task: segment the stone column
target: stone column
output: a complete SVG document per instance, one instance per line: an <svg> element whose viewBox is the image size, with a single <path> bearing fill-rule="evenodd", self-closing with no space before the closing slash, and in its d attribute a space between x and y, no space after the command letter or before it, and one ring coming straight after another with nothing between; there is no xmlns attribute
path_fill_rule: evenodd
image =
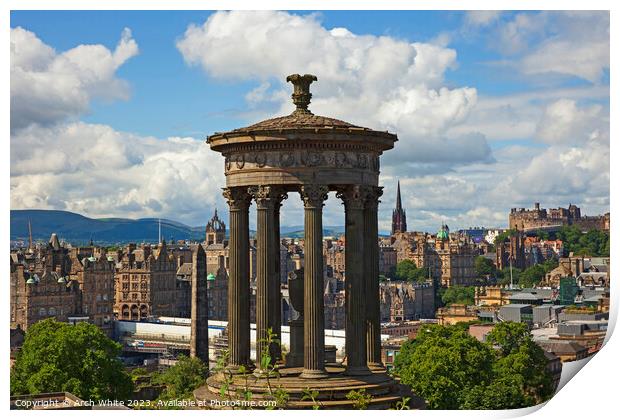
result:
<svg viewBox="0 0 620 420"><path fill-rule="evenodd" d="M229 369L235 373L240 366L250 367L251 363L250 356L250 292L249 269L249 207L251 200L246 188L240 187L224 188L224 195L228 202L230 215L229 262L228 303L228 331Z"/></svg>
<svg viewBox="0 0 620 420"><path fill-rule="evenodd" d="M191 327L190 350L190 356L200 358L208 367L209 361L208 322L208 307L206 257L205 252L201 245L198 245L192 256L191 298Z"/></svg>
<svg viewBox="0 0 620 420"><path fill-rule="evenodd" d="M272 299L274 303L271 314L271 323L273 331L279 341L281 338L282 312L281 280L280 277L280 218L280 210L282 201L288 197L284 190L280 188L274 187L274 229L275 253L274 258L275 258L273 278L270 281L270 293L272 293ZM281 346L273 344L271 351L275 357L274 362L282 359Z"/></svg>
<svg viewBox="0 0 620 420"><path fill-rule="evenodd" d="M260 361L264 352L268 349L272 365L277 361L277 353L275 344L266 350L267 333L268 329L274 330L274 299L275 295L273 291L275 272L275 245L274 210L276 199L276 188L272 186L259 186L248 188L257 204L257 230L256 234L257 260L256 295L256 345L257 373L260 373Z"/></svg>
<svg viewBox="0 0 620 420"><path fill-rule="evenodd" d="M324 312L323 289L324 285L322 237L323 233L322 222L322 209L329 190L327 186L319 185L303 185L301 189L301 196L304 203L304 259L305 263L304 270L304 369L301 375L302 378L322 378L328 376L325 370L324 340Z"/></svg>
<svg viewBox="0 0 620 420"><path fill-rule="evenodd" d="M345 343L346 349L347 366L346 373L352 376L369 375L370 371L367 366L366 353L366 299L364 291L364 204L367 192L367 187L358 185L350 185L339 189L337 196L343 200L345 208L345 270L346 339Z"/></svg>
<svg viewBox="0 0 620 420"><path fill-rule="evenodd" d="M379 281L379 256L378 233L378 208L379 198L382 194L382 187L369 187L364 209L364 249L366 305L367 322L366 327L366 346L368 366L372 369L381 369L384 367L381 360L381 341Z"/></svg>

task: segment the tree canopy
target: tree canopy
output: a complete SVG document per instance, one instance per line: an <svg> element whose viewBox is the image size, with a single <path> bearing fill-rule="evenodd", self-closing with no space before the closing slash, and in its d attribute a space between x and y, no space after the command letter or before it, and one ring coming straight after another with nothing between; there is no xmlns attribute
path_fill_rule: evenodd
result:
<svg viewBox="0 0 620 420"><path fill-rule="evenodd" d="M563 241L564 252L568 254L572 251L575 255L588 256L610 256L610 233L594 229L584 234L578 226L564 226L555 234L556 238Z"/></svg>
<svg viewBox="0 0 620 420"><path fill-rule="evenodd" d="M501 233L497 235L494 241L495 246L496 245L504 242L508 239L513 236L517 233L517 229L512 228Z"/></svg>
<svg viewBox="0 0 620 420"><path fill-rule="evenodd" d="M133 389L132 381L118 358L121 352L121 346L106 336L97 326L86 323L70 324L58 322L52 319L47 319L36 323L28 329L23 346L17 355L10 377L11 395L57 392L62 391L71 393L83 399L115 399L124 400L129 398Z"/></svg>
<svg viewBox="0 0 620 420"><path fill-rule="evenodd" d="M413 282L421 283L427 280L428 273L427 269L423 268L418 268L415 263L409 259L405 259L397 264L395 274L394 276L396 280L406 281Z"/></svg>
<svg viewBox="0 0 620 420"><path fill-rule="evenodd" d="M480 342L468 334L466 325L441 326L431 325L421 329L416 339L405 343L395 361L395 372L400 378L402 382L411 386L413 391L426 400L430 409L505 409L525 407L540 403L550 398L554 392L550 373L547 369L547 360L542 349L532 341L526 326L520 323L505 322L497 324L487 336L487 342Z"/></svg>
<svg viewBox="0 0 620 420"><path fill-rule="evenodd" d="M477 276L480 277L486 278L486 277L495 275L496 269L495 264L489 259L485 257L480 255L475 258L474 263L474 269Z"/></svg>
<svg viewBox="0 0 620 420"><path fill-rule="evenodd" d="M439 294L443 306L454 304L474 305L475 301L475 286L454 286L449 288L439 288Z"/></svg>
<svg viewBox="0 0 620 420"><path fill-rule="evenodd" d="M181 355L175 365L170 367L163 373L157 376L153 379L153 383L166 385L166 391L159 397L162 399L170 399L185 398L191 395L192 391L205 383L208 373L208 366L198 358Z"/></svg>

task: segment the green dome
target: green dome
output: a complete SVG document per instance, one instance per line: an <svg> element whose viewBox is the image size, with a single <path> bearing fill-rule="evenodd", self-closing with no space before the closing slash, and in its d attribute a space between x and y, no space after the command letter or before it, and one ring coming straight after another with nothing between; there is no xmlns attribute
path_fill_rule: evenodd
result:
<svg viewBox="0 0 620 420"><path fill-rule="evenodd" d="M214 274L210 273L209 273L207 277L207 280L209 281L213 281L217 278L216 277Z"/></svg>
<svg viewBox="0 0 620 420"><path fill-rule="evenodd" d="M64 277L60 277L57 282L58 283L62 283L62 284L66 283L66 282Z"/></svg>
<svg viewBox="0 0 620 420"><path fill-rule="evenodd" d="M36 283L34 279L35 278L30 277L32 278L29 278L26 282L26 284L34 284Z"/></svg>
<svg viewBox="0 0 620 420"><path fill-rule="evenodd" d="M449 238L449 229L447 225L443 224L441 228L437 234L437 239L442 240L448 240Z"/></svg>

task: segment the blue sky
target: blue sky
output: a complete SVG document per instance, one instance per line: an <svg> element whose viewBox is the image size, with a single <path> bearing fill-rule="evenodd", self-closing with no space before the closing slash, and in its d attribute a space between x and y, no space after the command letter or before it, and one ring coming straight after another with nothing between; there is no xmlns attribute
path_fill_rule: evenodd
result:
<svg viewBox="0 0 620 420"><path fill-rule="evenodd" d="M236 128L290 110L290 89L283 81L289 68L304 74L311 67L319 78L313 100L314 112L377 128L398 132L400 153L383 157L382 183L387 187L380 214L382 230L388 228L396 179L400 179L412 230L435 230L443 220L455 227L506 225L509 207L529 206L539 200L546 207L579 203L588 215L609 210L609 13L514 12L494 13L443 11L389 11L225 12L189 11L12 11L11 20L12 61L11 66L11 208L51 208L75 211L95 217L165 217L194 225L205 223L213 207L225 208L218 191L223 183L220 159L201 142L209 133ZM285 206L286 225L300 225L301 205L296 201ZM340 224L339 202L326 206L326 224Z"/></svg>

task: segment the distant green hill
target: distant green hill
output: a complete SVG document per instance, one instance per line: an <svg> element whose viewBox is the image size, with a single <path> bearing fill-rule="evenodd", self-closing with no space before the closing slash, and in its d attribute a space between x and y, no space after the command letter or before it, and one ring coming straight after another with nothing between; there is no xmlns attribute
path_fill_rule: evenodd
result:
<svg viewBox="0 0 620 420"><path fill-rule="evenodd" d="M53 232L61 238L77 245L87 243L92 239L97 244L113 244L133 242L156 242L158 238L158 219L152 218L134 220L121 218L92 219L72 212L51 210L10 210L10 240L28 240L28 220L31 221L33 237L35 241L47 241ZM204 238L204 227L192 227L162 218L161 223L162 236L167 239L173 238L176 240L183 239L200 240Z"/></svg>
<svg viewBox="0 0 620 420"><path fill-rule="evenodd" d="M75 245L81 245L89 243L91 239L97 244L104 245L124 244L131 242L146 242L153 243L158 240L158 218L131 219L123 218L105 218L95 219L71 212L54 210L10 210L10 240L15 241L28 240L28 219L32 226L33 240L47 242L52 233L56 233L61 240L65 240ZM161 219L162 236L167 240L204 240L205 226L191 227L178 222L166 219ZM281 226L281 236L291 238L303 238L304 234L303 226ZM338 226L324 226L323 232L325 236L339 237L344 234L344 227ZM252 236L256 233L251 229L249 234Z"/></svg>

